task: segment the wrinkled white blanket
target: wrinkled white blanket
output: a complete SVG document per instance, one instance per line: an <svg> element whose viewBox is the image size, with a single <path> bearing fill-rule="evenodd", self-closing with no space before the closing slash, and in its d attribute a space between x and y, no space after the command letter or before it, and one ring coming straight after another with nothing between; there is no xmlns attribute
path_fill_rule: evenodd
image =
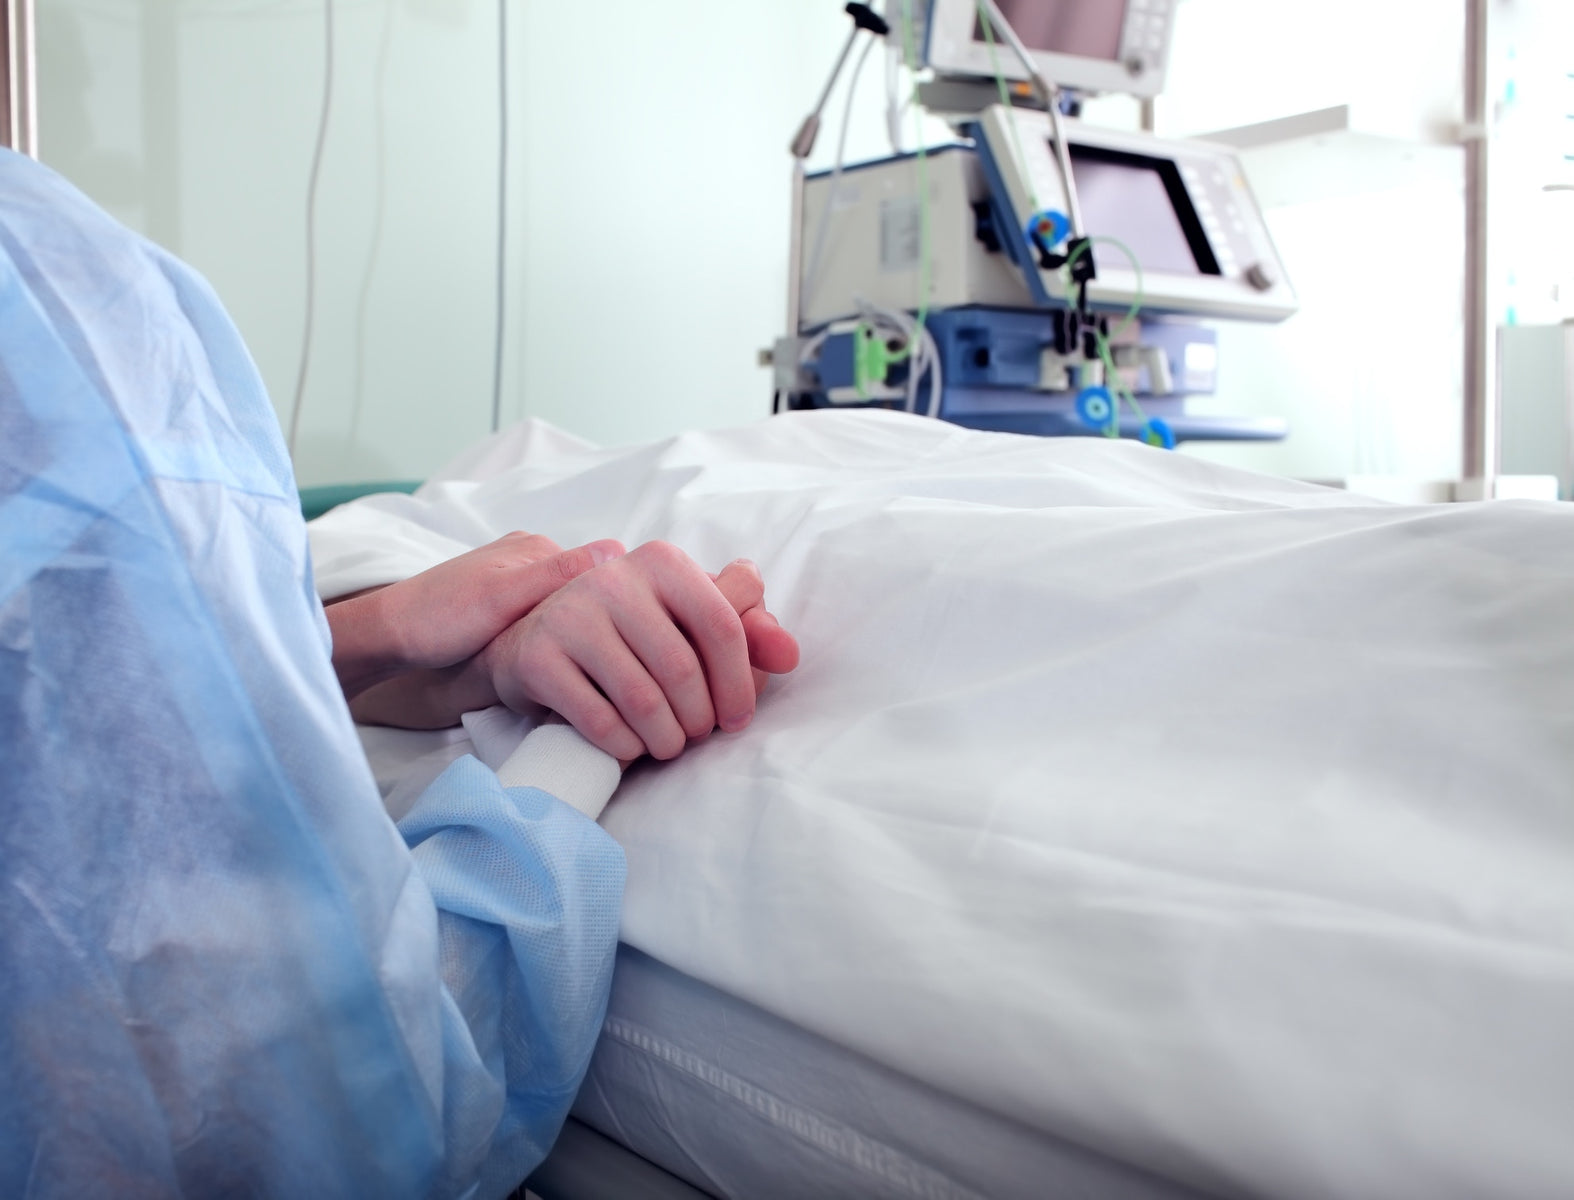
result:
<svg viewBox="0 0 1574 1200"><path fill-rule="evenodd" d="M803 642L802 668L774 685L745 733L714 736L672 764L634 769L602 819L629 853L624 939L689 974L983 1106L1204 1188L1269 1197L1548 1197L1574 1194L1574 508L1526 503L1409 508L1229 470L1127 443L982 434L893 413L815 413L626 449L595 449L536 423L491 438L412 496L367 498L314 523L313 552L323 595L401 577L516 527L571 545L601 537L674 540L712 570L741 555L761 564L772 608Z"/></svg>

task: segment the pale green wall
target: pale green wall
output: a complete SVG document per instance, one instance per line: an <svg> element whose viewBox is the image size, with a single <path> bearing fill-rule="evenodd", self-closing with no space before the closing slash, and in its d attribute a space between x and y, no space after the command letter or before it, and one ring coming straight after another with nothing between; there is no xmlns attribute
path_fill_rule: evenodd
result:
<svg viewBox="0 0 1574 1200"><path fill-rule="evenodd" d="M789 163L785 147L846 34L839 7L791 0L607 0L592 7L518 0L510 7L510 191L504 421L536 414L598 441L617 442L754 419L769 410L768 376L755 359L784 324ZM337 0L333 104L319 193L316 322L297 462L302 483L424 474L488 429L494 336L497 119L497 6L489 0ZM297 377L304 321L306 189L323 81L323 9L319 0L43 0L39 15L41 154L119 217L195 264L214 284L244 334L284 423ZM866 156L883 149L878 56L866 68L851 153ZM828 161L835 129L823 136L816 162Z"/></svg>
<svg viewBox="0 0 1574 1200"><path fill-rule="evenodd" d="M751 420L767 411L769 380L754 358L783 325L790 163L784 148L846 34L835 0L605 0L593 6L512 0L509 43L511 152L504 420L531 413L604 443ZM425 474L488 428L494 324L497 10L494 0L337 0L334 101L319 198L316 325L297 469L304 483ZM306 186L323 80L322 0L40 0L39 18L41 154L117 215L191 261L213 281L254 352L283 421L294 390L303 333ZM1288 414L1296 432L1283 446L1201 450L1209 456L1299 476L1452 475L1458 462L1461 215L1459 172L1451 164L1360 161L1334 147L1317 150L1357 182L1298 199L1292 187L1268 215L1305 306L1283 327L1226 327L1218 410ZM1160 132L1194 133L1342 102L1399 131L1456 116L1462 4L1443 0L1182 0L1169 93L1159 101ZM850 149L853 159L885 152L879 54L866 67ZM828 164L841 111L835 97L814 163ZM1499 5L1533 33L1536 3Z"/></svg>
<svg viewBox="0 0 1574 1200"><path fill-rule="evenodd" d="M302 482L421 474L483 431L490 386L494 103L487 69L496 45L482 5L338 0L333 107L319 193L316 322L298 461ZM304 329L306 185L321 95L323 26L320 2L222 3L170 0L46 0L39 11L40 153L123 219L196 265L216 287L252 350L283 422L294 390ZM380 38L391 15L385 74L378 88ZM384 186L378 187L379 125L382 131Z"/></svg>

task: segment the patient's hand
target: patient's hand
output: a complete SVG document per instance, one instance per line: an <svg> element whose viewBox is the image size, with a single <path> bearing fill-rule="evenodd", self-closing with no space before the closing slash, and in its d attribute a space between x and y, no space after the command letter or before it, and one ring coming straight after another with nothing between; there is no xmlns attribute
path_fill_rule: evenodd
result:
<svg viewBox="0 0 1574 1200"><path fill-rule="evenodd" d="M388 678L411 670L449 667L469 659L548 596L593 567L625 553L621 543L604 539L566 552L545 536L515 532L400 582L331 601L326 610L333 637L333 662L347 700Z"/></svg>
<svg viewBox="0 0 1574 1200"><path fill-rule="evenodd" d="M674 758L690 738L703 737L714 728L741 729L752 718L755 698L768 673L785 673L798 665L798 644L763 607L763 581L751 563L733 563L713 580L676 547L654 542L577 577L521 617L472 659L448 670L412 672L368 690L350 706L359 721L432 729L456 723L460 714L501 702L517 708L536 703L561 713L593 743L624 762L649 753L658 758Z"/></svg>
<svg viewBox="0 0 1574 1200"><path fill-rule="evenodd" d="M512 708L536 702L560 713L593 743L624 762L648 753L661 760L677 756L690 739L704 737L717 727L734 732L750 723L765 672L783 673L797 666L798 644L763 607L764 585L754 565L738 561L713 579L675 546L655 541L574 580L513 625L479 655L500 700Z"/></svg>

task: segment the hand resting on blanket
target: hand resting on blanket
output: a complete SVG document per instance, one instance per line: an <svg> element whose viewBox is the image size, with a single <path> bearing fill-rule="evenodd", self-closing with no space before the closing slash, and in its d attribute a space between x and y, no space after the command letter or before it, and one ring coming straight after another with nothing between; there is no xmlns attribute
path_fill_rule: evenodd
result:
<svg viewBox="0 0 1574 1200"><path fill-rule="evenodd" d="M747 726L768 674L790 672L798 662L798 644L764 607L764 584L755 565L740 559L712 577L670 543L651 542L627 553L617 541L601 541L564 552L544 536L513 533L406 580L330 602L327 610L334 643L334 666L357 721L414 728L454 726L462 713L501 703L517 708L538 703L561 714L595 745L625 762L646 754L668 760L718 726L731 731Z"/></svg>

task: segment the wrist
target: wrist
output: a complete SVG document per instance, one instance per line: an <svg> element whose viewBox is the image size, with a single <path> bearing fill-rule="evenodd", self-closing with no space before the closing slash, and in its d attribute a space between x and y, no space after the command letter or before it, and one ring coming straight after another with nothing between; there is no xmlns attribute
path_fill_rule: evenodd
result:
<svg viewBox="0 0 1574 1200"><path fill-rule="evenodd" d="M472 661L450 668L407 671L369 686L350 698L350 712L358 723L417 729L442 729L458 725L464 713L489 708L500 703L487 675Z"/></svg>
<svg viewBox="0 0 1574 1200"><path fill-rule="evenodd" d="M504 787L526 786L540 788L595 821L618 785L621 772L616 760L590 743L569 724L548 720L527 735L523 742L496 771Z"/></svg>
<svg viewBox="0 0 1574 1200"><path fill-rule="evenodd" d="M324 606L332 637L332 662L343 692L348 699L409 669L411 665L390 599L396 596L397 589L391 586L366 591Z"/></svg>

